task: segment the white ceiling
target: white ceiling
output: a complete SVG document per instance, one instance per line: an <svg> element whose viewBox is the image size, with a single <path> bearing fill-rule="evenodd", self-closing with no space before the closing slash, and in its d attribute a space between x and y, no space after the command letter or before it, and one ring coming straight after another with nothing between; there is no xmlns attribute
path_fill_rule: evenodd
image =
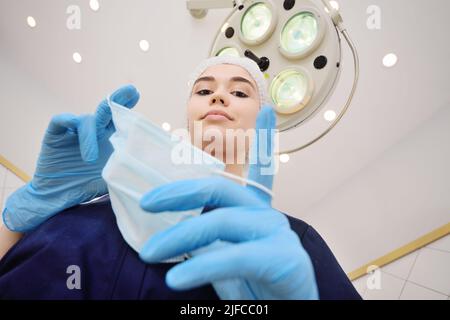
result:
<svg viewBox="0 0 450 320"><path fill-rule="evenodd" d="M201 59L207 56L211 42L228 13L228 9L210 11L203 20L194 20L185 8L185 0L150 1L146 0L116 0L100 1L101 6L98 12L90 11L88 1L64 0L0 0L0 59L10 72L23 75L15 80L0 71L0 79L4 89L0 97L8 97L14 106L1 106L2 143L0 153L31 174L34 166L41 137L50 116L56 112L88 113L93 111L100 100L119 86L126 83L134 83L141 92L142 100L137 109L157 123L168 122L174 127L183 125L185 117L185 89L188 75ZM308 209L325 199L352 177L382 156L384 152L409 135L441 109L450 107L450 90L448 78L450 71L450 45L448 39L450 2L446 0L339 0L344 21L357 46L361 61L361 72L358 90L348 113L334 131L323 140L298 154L291 156L291 162L282 165L275 184L276 207L299 217L307 216ZM343 104L349 91L353 74L350 52L344 45L343 74L329 106L339 106ZM81 30L70 31L66 27L66 8L73 3L81 7ZM381 30L370 30L366 27L367 7L375 4L381 8ZM294 146L297 141L303 141L308 131L306 127L282 136L282 146ZM381 63L383 55L394 51L400 59L396 67L387 70ZM137 45L141 39L149 40L150 50L144 54ZM36 90L44 91L49 98L46 103L30 94ZM35 17L38 25L33 30L26 25L27 15ZM76 51L82 53L83 61L80 65L73 62L72 54ZM30 141L33 147L18 151L17 147ZM19 129L22 133L16 137L7 133ZM28 87L20 85L25 76Z"/></svg>

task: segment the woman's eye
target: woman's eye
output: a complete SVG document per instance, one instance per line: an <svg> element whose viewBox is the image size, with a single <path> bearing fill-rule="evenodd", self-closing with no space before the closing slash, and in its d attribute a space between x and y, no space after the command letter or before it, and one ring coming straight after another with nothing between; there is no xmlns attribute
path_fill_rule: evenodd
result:
<svg viewBox="0 0 450 320"><path fill-rule="evenodd" d="M243 98L249 97L248 96L248 95L240 91L234 91L234 93L237 93L237 96Z"/></svg>
<svg viewBox="0 0 450 320"><path fill-rule="evenodd" d="M212 92L212 91L207 89L203 89L203 90L198 91L197 94L202 95L206 95Z"/></svg>

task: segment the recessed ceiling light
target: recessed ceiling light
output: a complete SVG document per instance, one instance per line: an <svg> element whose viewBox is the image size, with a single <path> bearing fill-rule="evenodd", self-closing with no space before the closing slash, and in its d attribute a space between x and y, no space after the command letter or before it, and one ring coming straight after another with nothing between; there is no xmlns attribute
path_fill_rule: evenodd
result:
<svg viewBox="0 0 450 320"><path fill-rule="evenodd" d="M339 10L339 3L336 1L330 1L330 5L336 10Z"/></svg>
<svg viewBox="0 0 450 320"><path fill-rule="evenodd" d="M324 113L324 118L325 120L330 122L335 120L336 119L336 115L335 111L331 110L329 110Z"/></svg>
<svg viewBox="0 0 450 320"><path fill-rule="evenodd" d="M332 8L336 9L334 10L339 10L339 3L336 1L329 1L330 4ZM325 10L328 14L329 12L329 11L327 7L325 7Z"/></svg>
<svg viewBox="0 0 450 320"><path fill-rule="evenodd" d="M170 131L171 127L172 126L168 123L166 122L165 121L162 125L163 130L168 131Z"/></svg>
<svg viewBox="0 0 450 320"><path fill-rule="evenodd" d="M36 21L32 16L28 16L27 19L27 24L30 25L28 26L32 28L36 27Z"/></svg>
<svg viewBox="0 0 450 320"><path fill-rule="evenodd" d="M383 59L383 64L384 66L389 68L395 66L398 60L398 59L397 55L393 53L388 53Z"/></svg>
<svg viewBox="0 0 450 320"><path fill-rule="evenodd" d="M77 63L81 63L82 61L82 57L80 53L76 52L74 53L73 54L73 60Z"/></svg>
<svg viewBox="0 0 450 320"><path fill-rule="evenodd" d="M286 163L290 160L290 156L287 154L282 154L279 156L280 162L285 163Z"/></svg>
<svg viewBox="0 0 450 320"><path fill-rule="evenodd" d="M91 9L94 11L98 11L100 6L99 2L97 1L99 0L90 0L89 4Z"/></svg>
<svg viewBox="0 0 450 320"><path fill-rule="evenodd" d="M141 40L139 43L139 45L142 51L147 52L149 49L149 42L146 40Z"/></svg>

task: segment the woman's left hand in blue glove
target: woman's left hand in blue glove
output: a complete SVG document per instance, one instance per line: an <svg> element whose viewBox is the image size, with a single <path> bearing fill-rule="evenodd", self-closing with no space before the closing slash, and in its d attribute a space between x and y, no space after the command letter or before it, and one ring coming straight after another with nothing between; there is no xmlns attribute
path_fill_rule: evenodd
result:
<svg viewBox="0 0 450 320"><path fill-rule="evenodd" d="M10 230L18 232L26 232L32 230L54 215L68 208L107 193L107 186L101 175L103 169L113 150L109 139L115 130L109 105L105 99L98 106L95 114L77 116L72 114L61 114L53 117L47 128L42 144L33 179L23 187L15 191L7 200L3 214L4 223ZM129 108L134 107L139 99L139 93L133 85L127 85L115 91L111 96L112 100Z"/></svg>
<svg viewBox="0 0 450 320"><path fill-rule="evenodd" d="M184 290L228 279L243 279L248 285L254 299L318 299L318 293L313 266L309 256L303 247L296 233L292 231L286 216L271 207L270 198L260 190L250 186L243 186L222 177L180 181L164 185L149 192L141 200L142 209L154 213L169 211L178 211L206 207L212 210L202 215L185 220L164 231L152 236L140 252L141 257L145 262L154 263L197 250L220 240L230 243L194 256L190 259L173 267L166 275L166 283L173 289ZM261 174L263 165L258 161L250 168L249 178L269 188L272 186L272 175ZM257 130L275 128L274 117L271 107L264 107L257 118ZM271 138L269 134L268 146L272 146Z"/></svg>

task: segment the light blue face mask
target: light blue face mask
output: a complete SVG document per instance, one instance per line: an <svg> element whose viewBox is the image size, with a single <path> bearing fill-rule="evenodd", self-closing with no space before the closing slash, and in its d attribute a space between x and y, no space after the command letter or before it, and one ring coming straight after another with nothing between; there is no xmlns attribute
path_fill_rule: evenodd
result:
<svg viewBox="0 0 450 320"><path fill-rule="evenodd" d="M119 229L127 243L135 250L139 252L145 242L155 233L163 230L189 217L197 216L202 212L203 208L185 211L150 214L141 209L139 203L142 196L156 187L174 181L186 179L206 178L216 175L220 175L251 184L270 192L267 188L248 180L224 172L225 166L223 162L185 141L165 131L153 124L137 113L110 100L109 102L116 131L110 138L114 151L103 169L102 176L107 184L113 210L116 216ZM191 155L191 159L201 159L198 163L194 161L187 163L176 159L174 150L180 150Z"/></svg>
<svg viewBox="0 0 450 320"><path fill-rule="evenodd" d="M147 192L160 185L182 179L191 179L209 177L218 172L223 172L225 164L194 146L175 137L149 122L139 114L132 111L109 100L116 132L110 138L114 151L103 170L102 175L107 184L113 210L115 214L119 229L126 242L138 253L146 241L155 233L163 230L189 217L197 216L201 213L202 208L186 211L151 214L141 209L139 203L142 196ZM172 150L181 143L185 144L182 148L205 159L201 164L174 164Z"/></svg>

